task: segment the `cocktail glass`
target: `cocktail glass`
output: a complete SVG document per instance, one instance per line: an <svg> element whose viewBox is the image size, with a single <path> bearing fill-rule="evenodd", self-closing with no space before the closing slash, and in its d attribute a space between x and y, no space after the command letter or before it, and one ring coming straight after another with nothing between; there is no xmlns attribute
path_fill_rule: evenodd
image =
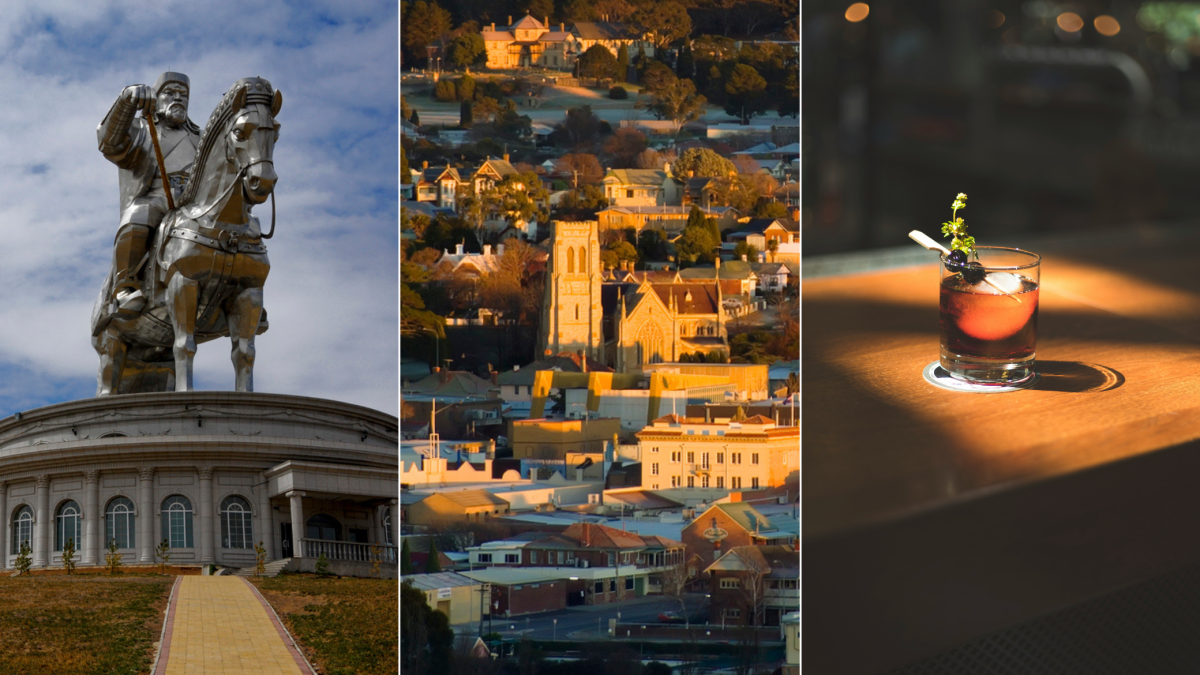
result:
<svg viewBox="0 0 1200 675"><path fill-rule="evenodd" d="M940 295L940 366L953 377L972 384L1001 386L1021 384L1034 377L1041 259L1037 254L1014 248L979 246L976 250L979 267L967 268L942 256Z"/></svg>

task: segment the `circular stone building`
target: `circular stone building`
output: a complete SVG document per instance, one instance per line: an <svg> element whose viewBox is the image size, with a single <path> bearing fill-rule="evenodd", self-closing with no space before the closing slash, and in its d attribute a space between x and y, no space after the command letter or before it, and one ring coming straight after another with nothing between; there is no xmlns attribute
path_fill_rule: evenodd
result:
<svg viewBox="0 0 1200 675"><path fill-rule="evenodd" d="M171 564L211 564L239 568L255 567L255 545L262 541L268 561L289 560L275 566L312 572L316 558L324 553L334 573L365 576L376 559L384 576L396 576L398 529L398 425L395 417L371 409L333 401L277 394L221 392L125 394L64 403L15 414L0 421L0 541L4 545L0 568L12 569L23 543L30 545L33 568L60 566L68 539L76 543L76 561L82 566L104 565L108 545L115 541L123 564L154 564L156 547L167 540Z"/></svg>

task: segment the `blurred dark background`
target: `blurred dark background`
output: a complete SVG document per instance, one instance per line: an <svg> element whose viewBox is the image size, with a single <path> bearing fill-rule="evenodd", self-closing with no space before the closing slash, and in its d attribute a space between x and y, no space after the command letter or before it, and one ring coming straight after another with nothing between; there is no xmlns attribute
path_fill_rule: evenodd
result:
<svg viewBox="0 0 1200 675"><path fill-rule="evenodd" d="M802 235L805 256L902 245L913 228L940 239L940 224L950 218L950 205L959 191L970 195L963 217L980 244L1011 244L1041 233L1079 234L1200 218L1200 3L1107 0L1064 2L1044 0L878 0L862 3L804 0L802 6Z"/></svg>

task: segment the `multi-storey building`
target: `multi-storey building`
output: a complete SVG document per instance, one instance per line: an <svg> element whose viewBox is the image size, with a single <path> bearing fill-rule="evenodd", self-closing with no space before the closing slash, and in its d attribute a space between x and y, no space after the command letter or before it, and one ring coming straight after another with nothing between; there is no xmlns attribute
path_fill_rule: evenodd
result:
<svg viewBox="0 0 1200 675"><path fill-rule="evenodd" d="M557 31L550 29L547 17L545 22L539 22L528 14L514 25L509 15L509 25L497 29L495 22L481 31L487 55L486 68L503 69L538 67L565 70L573 69L576 58L582 52L575 33L566 31L562 23Z"/></svg>
<svg viewBox="0 0 1200 675"><path fill-rule="evenodd" d="M652 425L637 433L643 464L643 486L651 490L682 487L736 490L754 490L781 486L799 470L799 427L781 427L768 417L756 416L741 421L722 424L706 423L702 419L684 418L674 414L654 420Z"/></svg>
<svg viewBox="0 0 1200 675"><path fill-rule="evenodd" d="M680 206L680 187L670 170L670 165L666 164L662 170L652 169L609 169L602 180L605 196L611 206Z"/></svg>
<svg viewBox="0 0 1200 675"><path fill-rule="evenodd" d="M689 557L695 555L706 565L715 562L722 554L740 546L775 545L793 547L798 543L797 529L782 527L774 523L751 505L744 502L716 503L683 528L680 536L687 548Z"/></svg>
<svg viewBox="0 0 1200 675"><path fill-rule="evenodd" d="M724 623L737 625L778 626L782 616L794 610L799 604L799 551L791 546L768 545L764 546L739 546L730 550L704 570L710 577L710 621L715 623L718 618Z"/></svg>

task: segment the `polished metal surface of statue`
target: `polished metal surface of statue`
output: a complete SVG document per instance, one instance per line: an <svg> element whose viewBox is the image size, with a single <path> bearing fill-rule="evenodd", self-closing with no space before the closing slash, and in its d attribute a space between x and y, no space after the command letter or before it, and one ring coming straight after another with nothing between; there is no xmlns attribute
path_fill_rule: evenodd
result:
<svg viewBox="0 0 1200 675"><path fill-rule="evenodd" d="M202 136L187 118L187 77L165 72L153 89L140 84L125 88L98 130L100 150L120 168L122 218L114 250L113 265L92 312L93 345L100 356L97 395L192 389L192 365L197 343L228 335L233 341L232 357L237 391L253 391L254 337L267 329L266 313L262 306L262 289L270 267L263 241L274 233L274 211L271 231L264 235L250 209L271 197L276 179L272 157L279 126L275 119L282 105L282 95L262 78L245 78L234 84L214 111ZM135 117L140 109L147 117Z"/></svg>

